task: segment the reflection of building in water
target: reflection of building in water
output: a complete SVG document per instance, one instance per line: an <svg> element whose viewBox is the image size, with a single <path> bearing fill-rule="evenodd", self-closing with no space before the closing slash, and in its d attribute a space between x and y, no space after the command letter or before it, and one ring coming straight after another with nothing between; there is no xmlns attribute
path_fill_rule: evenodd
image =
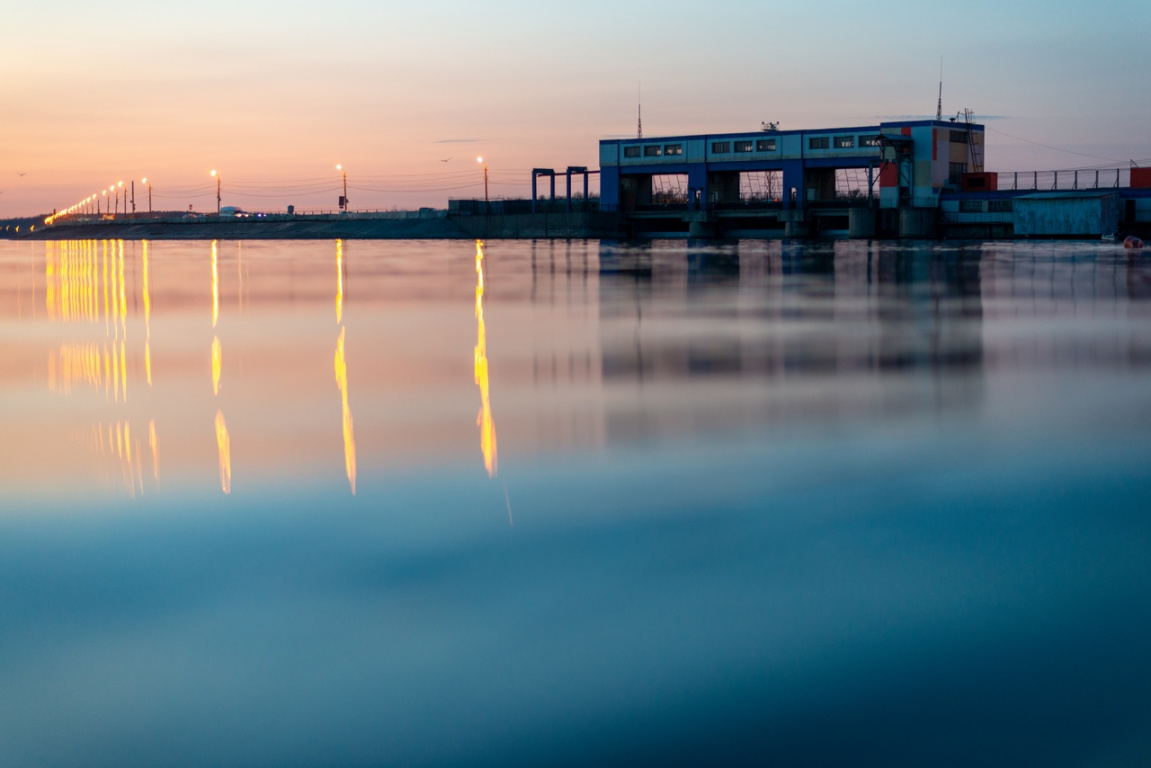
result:
<svg viewBox="0 0 1151 768"><path fill-rule="evenodd" d="M1151 298L1151 263L1128 260L1125 255L1103 252L1091 258L1069 257L1065 243L1034 244L1035 258L1015 259L1020 245L992 243L984 245L985 263L981 280L987 321L1010 325L1012 332L995 334L988 347L989 364L1004 370L1145 368L1151 365L1151 334L1098 333L1094 327L1099 323L1118 323L1134 316L1151 319L1147 299Z"/></svg>
<svg viewBox="0 0 1151 768"><path fill-rule="evenodd" d="M972 402L980 398L983 349L978 259L961 254L939 258L906 246L843 242L795 246L778 242L744 241L737 246L655 243L644 246L601 244L601 314L604 384L620 392L630 391L637 401L608 415L611 430L646 432L706 425L733 426L806 418L842 419ZM676 385L691 379L690 388Z"/></svg>
<svg viewBox="0 0 1151 768"><path fill-rule="evenodd" d="M503 267L500 285L510 285L530 273L530 315L516 336L501 328L501 347L525 350L530 356L530 370L524 370L522 362L502 368L501 392L515 391L515 404L530 407L534 416L530 423L517 422L515 410L506 407L500 411L506 444L520 445L522 440L541 447L600 446L605 444L604 395L602 381L600 334L600 272L594 240L545 240L530 243L530 271L518 265ZM531 390L516 390L517 385L522 386L530 375Z"/></svg>

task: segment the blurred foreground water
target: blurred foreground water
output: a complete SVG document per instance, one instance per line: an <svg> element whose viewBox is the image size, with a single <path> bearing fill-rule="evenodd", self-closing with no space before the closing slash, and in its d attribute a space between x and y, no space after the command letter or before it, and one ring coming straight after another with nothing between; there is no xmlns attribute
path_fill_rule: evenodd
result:
<svg viewBox="0 0 1151 768"><path fill-rule="evenodd" d="M0 244L0 426L0 765L589 765L1137 765L1151 762L1151 261L1130 261L1120 247L1084 243L868 244L521 242L100 242Z"/></svg>

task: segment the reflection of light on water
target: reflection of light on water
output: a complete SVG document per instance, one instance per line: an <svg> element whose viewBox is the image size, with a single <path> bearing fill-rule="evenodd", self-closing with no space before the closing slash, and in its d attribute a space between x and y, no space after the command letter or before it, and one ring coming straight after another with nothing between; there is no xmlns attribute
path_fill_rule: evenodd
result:
<svg viewBox="0 0 1151 768"><path fill-rule="evenodd" d="M219 455L220 477L222 491L226 494L230 494L231 478L230 440L222 411L218 411L215 420L215 426Z"/></svg>
<svg viewBox="0 0 1151 768"><path fill-rule="evenodd" d="M356 466L355 443L352 418L348 400L347 371L345 353L345 335L346 329L342 329L338 341L334 364L336 381L341 392L344 447L346 470L352 493L355 494L356 474Z"/></svg>
<svg viewBox="0 0 1151 768"><path fill-rule="evenodd" d="M127 314L125 271L124 244L123 239L118 242L118 271L119 293L119 315L122 325L126 324Z"/></svg>
<svg viewBox="0 0 1151 768"><path fill-rule="evenodd" d="M120 378L122 389L123 401L127 403L127 384L126 357L125 342L122 338L120 341L120 353L119 357L120 363Z"/></svg>
<svg viewBox="0 0 1151 768"><path fill-rule="evenodd" d="M150 349L150 311L151 307L149 285L148 258L148 240L143 240L142 245L143 285L143 298L145 321L145 368L147 384L152 387L152 375Z"/></svg>
<svg viewBox="0 0 1151 768"><path fill-rule="evenodd" d="M217 335L213 340L211 352L212 358L212 369L213 391L214 395L218 395L219 391L219 384L221 376L222 360L222 352L220 342Z"/></svg>
<svg viewBox="0 0 1151 768"><path fill-rule="evenodd" d="M120 380L119 350L115 342L112 343L112 374L113 391L116 401L119 402Z"/></svg>
<svg viewBox="0 0 1151 768"><path fill-rule="evenodd" d="M337 238L336 243L337 273L337 285L336 308L337 323L342 323L342 310L344 294L343 277L343 241Z"/></svg>
<svg viewBox="0 0 1151 768"><path fill-rule="evenodd" d="M128 311L127 258L123 241L102 240L52 242L45 243L45 300L48 317L54 321L89 323L94 324L104 321L106 338L102 341L79 344L65 343L48 355L48 386L50 391L66 395L81 387L103 392L106 400L127 403L128 371L127 325ZM94 453L114 460L126 491L134 497L144 492L142 465L145 457L128 421L92 424L90 437L81 437ZM145 371L151 385L150 336L151 307L148 245L143 243L143 297L146 333L145 348ZM158 455L154 422L148 422L148 441L152 456L153 475L158 480Z"/></svg>
<svg viewBox="0 0 1151 768"><path fill-rule="evenodd" d="M157 440L154 420L150 420L149 425L149 445L152 457L154 479L158 480L158 453Z"/></svg>
<svg viewBox="0 0 1151 768"><path fill-rule="evenodd" d="M110 308L109 304L110 300L108 262L108 246L107 241L103 241L102 246L102 255L101 260L103 284L103 298L106 333L110 333L109 325L110 313Z"/></svg>
<svg viewBox="0 0 1151 768"><path fill-rule="evenodd" d="M477 342L474 353L474 372L475 382L480 389L481 401L481 408L476 422L481 430L481 449L483 454L485 467L490 476L494 477L497 472L497 445L495 428L491 413L489 389L488 362L486 354L486 333L483 310L484 281L483 276L483 242L477 240L475 261L477 277L475 313L477 320Z"/></svg>
<svg viewBox="0 0 1151 768"><path fill-rule="evenodd" d="M66 241L46 243L45 268L46 285L45 300L48 317L53 320L98 322L100 318L100 267L98 263L95 241ZM113 312L119 313L121 305L117 299L110 307L107 255L108 243L104 242L104 269L103 298L105 321L111 320ZM111 291L117 289L114 273ZM122 271L120 275L122 286Z"/></svg>
<svg viewBox="0 0 1151 768"><path fill-rule="evenodd" d="M219 285L218 262L218 248L217 241L213 240L211 244L212 291L212 323L213 329L217 325L219 314Z"/></svg>
<svg viewBox="0 0 1151 768"><path fill-rule="evenodd" d="M105 384L103 373L106 369L104 358L106 351L95 344L81 345L67 345L62 345L58 353L49 357L49 390L66 394L76 385L86 384L98 390Z"/></svg>
<svg viewBox="0 0 1151 768"><path fill-rule="evenodd" d="M45 302L49 319L67 322L99 322L102 306L107 335L113 337L104 344L102 353L96 345L78 346L64 345L58 354L49 357L49 388L55 391L68 392L74 384L85 383L99 387L102 380L105 391L118 401L127 400L127 297L123 241L103 241L100 258L96 241L67 241L46 244L45 267L46 279ZM146 364L150 373L150 358L146 348ZM102 367L104 376L98 375Z"/></svg>

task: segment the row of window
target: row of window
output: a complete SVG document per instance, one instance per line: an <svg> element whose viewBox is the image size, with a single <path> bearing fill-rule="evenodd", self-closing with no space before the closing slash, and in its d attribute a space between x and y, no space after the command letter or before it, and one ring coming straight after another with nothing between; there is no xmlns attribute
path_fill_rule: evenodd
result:
<svg viewBox="0 0 1151 768"><path fill-rule="evenodd" d="M836 149L851 149L856 147L856 136L843 136L825 137L811 137L808 141L808 148L814 150L826 150L832 146ZM857 145L862 148L871 148L879 146L880 140L878 136L859 136Z"/></svg>
<svg viewBox="0 0 1151 768"><path fill-rule="evenodd" d="M776 139L745 140L740 140L732 142L726 141L712 142L711 149L712 154L727 154L732 152L733 145L735 153L770 152L776 151Z"/></svg>
<svg viewBox="0 0 1151 768"><path fill-rule="evenodd" d="M711 154L752 153L775 152L777 147L777 139L772 138L752 140L716 141L711 143ZM683 154L683 144L650 144L648 145L629 145L624 147L624 158L672 156L679 156ZM840 136L809 137L808 148L814 150L831 148L833 139L835 149L851 149L856 147L856 136ZM879 136L859 136L857 145L862 148L879 147Z"/></svg>
<svg viewBox="0 0 1151 768"><path fill-rule="evenodd" d="M641 152L643 157L678 156L683 155L683 148L682 144L669 144L663 145L655 144L642 146L637 145L625 146L624 151L625 158L636 158L641 157Z"/></svg>
<svg viewBox="0 0 1151 768"><path fill-rule="evenodd" d="M1008 199L1002 200L992 200L986 201L986 212L991 213L1009 213L1013 212L1013 200ZM980 213L984 212L984 201L980 200L960 200L960 211L968 213Z"/></svg>

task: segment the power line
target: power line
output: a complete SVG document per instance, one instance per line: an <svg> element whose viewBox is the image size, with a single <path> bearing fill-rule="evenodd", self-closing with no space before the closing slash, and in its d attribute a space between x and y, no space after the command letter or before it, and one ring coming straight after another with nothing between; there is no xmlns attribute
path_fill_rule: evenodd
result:
<svg viewBox="0 0 1151 768"><path fill-rule="evenodd" d="M1124 161L1101 156L1078 152L1038 142L1003 132L986 126L985 130L1034 145L1057 151L1089 158L1104 160L1111 163L1123 163Z"/></svg>

